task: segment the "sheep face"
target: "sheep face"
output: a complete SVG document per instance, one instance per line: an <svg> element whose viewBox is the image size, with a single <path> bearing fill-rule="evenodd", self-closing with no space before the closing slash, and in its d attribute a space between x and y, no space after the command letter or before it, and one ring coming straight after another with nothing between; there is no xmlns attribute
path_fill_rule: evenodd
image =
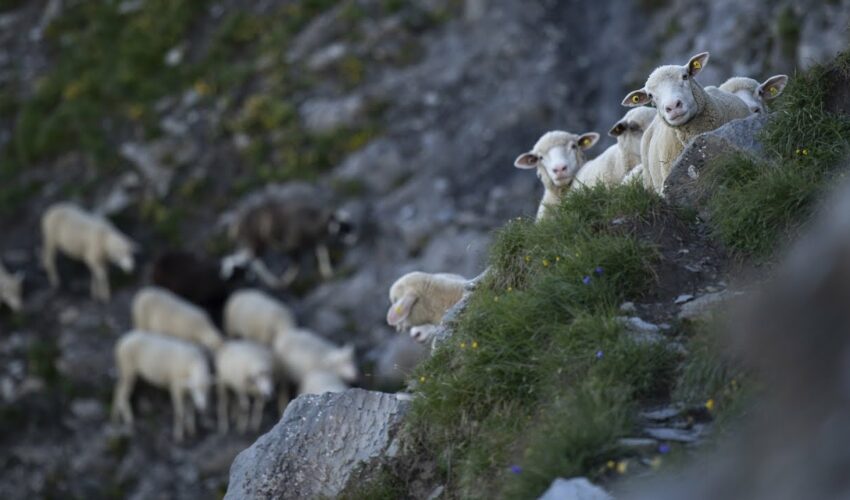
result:
<svg viewBox="0 0 850 500"><path fill-rule="evenodd" d="M781 95L788 81L787 75L775 75L760 83L752 78L742 77L732 77L721 85L718 89L731 93L742 100L747 106L751 113L764 113L768 112L768 106L769 102Z"/></svg>
<svg viewBox="0 0 850 500"><path fill-rule="evenodd" d="M352 345L347 345L343 347L335 350L326 357L326 364L325 368L334 373L347 382L352 382L356 380L358 376L358 372L354 356L354 349Z"/></svg>
<svg viewBox="0 0 850 500"><path fill-rule="evenodd" d="M614 125L608 132L609 136L616 138L620 149L627 156L639 157L641 141L644 132L651 122L655 115L655 111L647 107L639 107L626 113L623 118Z"/></svg>
<svg viewBox="0 0 850 500"><path fill-rule="evenodd" d="M211 383L211 377L206 365L196 365L191 371L187 383L187 389L196 408L202 413L206 408L208 397L208 393Z"/></svg>
<svg viewBox="0 0 850 500"><path fill-rule="evenodd" d="M436 332L438 328L436 325L421 325L410 328L410 337L415 341L419 343L425 343L433 337Z"/></svg>
<svg viewBox="0 0 850 500"><path fill-rule="evenodd" d="M642 89L634 91L627 95L622 104L631 107L651 104L657 108L658 116L666 122L670 127L678 127L686 124L701 112L700 105L695 97L695 78L708 62L709 52L703 52L692 57L685 66L673 65L661 66L653 71Z"/></svg>
<svg viewBox="0 0 850 500"><path fill-rule="evenodd" d="M578 136L566 132L557 131L544 134L532 150L519 156L515 161L515 167L523 169L537 169L538 176L546 186L564 187L569 186L580 168L585 162L584 151L593 146L599 140L599 134L592 132Z"/></svg>
<svg viewBox="0 0 850 500"><path fill-rule="evenodd" d="M133 271L134 267L134 258L133 254L136 249L135 244L130 240L122 235L111 232L107 235L105 243L106 251L109 260L119 267L124 271L128 273Z"/></svg>
<svg viewBox="0 0 850 500"><path fill-rule="evenodd" d="M346 211L340 209L331 214L328 223L328 231L329 235L333 241L338 241L347 246L353 246L358 241L358 235L350 214Z"/></svg>
<svg viewBox="0 0 850 500"><path fill-rule="evenodd" d="M12 310L16 312L20 310L22 306L22 295L23 273L19 272L0 282L0 302L5 302Z"/></svg>
<svg viewBox="0 0 850 500"><path fill-rule="evenodd" d="M273 375L270 370L261 369L263 370L256 370L256 372L249 376L249 386L253 393L260 395L265 400L270 398L273 392Z"/></svg>

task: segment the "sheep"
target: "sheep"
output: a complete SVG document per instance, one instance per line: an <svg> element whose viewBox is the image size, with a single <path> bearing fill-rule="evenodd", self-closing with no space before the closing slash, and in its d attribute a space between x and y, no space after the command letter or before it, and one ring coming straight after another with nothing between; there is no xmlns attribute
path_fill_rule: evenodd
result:
<svg viewBox="0 0 850 500"><path fill-rule="evenodd" d="M157 286L167 289L204 309L216 324L221 324L223 307L226 301L241 280L239 275L235 275L226 280L221 277L219 271L219 263L213 259L198 256L190 252L180 251L167 251L158 255L153 262L150 269L150 282Z"/></svg>
<svg viewBox="0 0 850 500"><path fill-rule="evenodd" d="M21 271L11 274L3 265L0 261L0 305L5 302L13 312L18 312L22 307L22 287L24 275Z"/></svg>
<svg viewBox="0 0 850 500"><path fill-rule="evenodd" d="M273 288L282 288L291 284L299 274L301 255L304 250L310 248L314 250L322 279L330 279L333 273L328 246L339 242L350 246L357 240L348 214L344 211L331 209L323 192L316 187L303 183L291 183L284 186L272 186L246 200L229 223L229 237L237 243L239 250L222 261L222 274L228 278L235 267L247 263L251 263L251 268L266 285ZM275 277L260 259L267 250L280 250L290 258L291 266L282 277Z"/></svg>
<svg viewBox="0 0 850 500"><path fill-rule="evenodd" d="M598 156L584 164L579 170L572 184L571 189L578 189L584 186L591 187L600 183L610 186L621 184L626 176L634 167L640 163L640 144L643 133L652 121L655 115L655 111L646 107L640 107L628 111L608 132L609 136L616 138L617 144L611 146Z"/></svg>
<svg viewBox="0 0 850 500"><path fill-rule="evenodd" d="M745 77L732 77L717 88L723 91L728 92L740 98L747 106L751 113L768 113L768 103L779 96L783 91L788 81L788 76L783 74L770 77L761 84L757 81L751 78Z"/></svg>
<svg viewBox="0 0 850 500"><path fill-rule="evenodd" d="M278 335L274 340L273 349L278 362L289 379L299 385L303 383L309 373L316 371L324 371L334 373L346 382L353 382L358 376L358 372L354 357L354 350L352 345L338 347L309 330L303 329L296 329L284 335Z"/></svg>
<svg viewBox="0 0 850 500"><path fill-rule="evenodd" d="M562 198L570 187L577 173L585 162L584 151L595 145L599 138L599 134L594 132L577 135L562 131L549 131L539 138L531 151L521 154L515 161L514 166L521 169L537 169L537 174L544 186L544 194L539 206L536 217L536 221L542 220L547 214L549 209L560 204Z"/></svg>
<svg viewBox="0 0 850 500"><path fill-rule="evenodd" d="M321 394L329 392L342 392L348 389L349 387L338 374L330 371L320 370L315 370L307 373L304 377L299 385L298 391L299 395L310 394Z"/></svg>
<svg viewBox="0 0 850 500"><path fill-rule="evenodd" d="M217 350L223 343L222 335L203 310L181 298L169 291L158 287L149 286L141 289L135 296L132 303L132 319L134 328L168 335L199 344L213 352Z"/></svg>
<svg viewBox="0 0 850 500"><path fill-rule="evenodd" d="M72 203L56 203L47 208L41 219L43 246L42 260L52 286L56 289L60 283L56 262L56 253L59 249L66 255L85 262L91 273L91 297L106 302L110 297L108 277L107 261L112 262L128 274L134 270L134 259L133 254L137 249L137 245L104 218L87 212Z"/></svg>
<svg viewBox="0 0 850 500"><path fill-rule="evenodd" d="M276 336L292 331L296 328L296 322L292 312L286 306L276 299L259 290L253 289L244 289L233 293L226 302L224 310L224 328L226 333L231 336L247 338L263 345L272 346Z"/></svg>
<svg viewBox="0 0 850 500"><path fill-rule="evenodd" d="M195 433L195 408L202 413L206 408L208 392L211 384L211 376L205 355L200 348L187 341L140 330L132 330L118 340L114 352L118 374L112 409L112 420L120 420L132 427L133 423L133 415L130 400L136 378L139 377L155 386L169 390L174 411L173 430L174 439L179 442L183 440L185 430L191 438ZM191 399L187 410L184 405L187 392Z"/></svg>
<svg viewBox="0 0 850 500"><path fill-rule="evenodd" d="M692 57L685 66L670 65L658 67L652 72L643 88L630 92L622 102L624 106L633 107L651 104L657 108L657 115L644 134L641 144L641 161L643 168L644 182L658 193L662 193L664 181L669 173L673 162L682 151L686 143L698 134L712 130L734 119L748 116L749 110L742 100L727 92L714 88L704 89L694 80L709 60L709 52L703 52Z"/></svg>
<svg viewBox="0 0 850 500"><path fill-rule="evenodd" d="M462 276L444 273L432 274L421 272L411 272L397 279L391 287L389 293L391 305L387 313L387 323L401 332L411 327L428 324L439 324L446 312L462 298L467 280Z"/></svg>
<svg viewBox="0 0 850 500"><path fill-rule="evenodd" d="M228 390L232 390L236 395L238 404L237 429L241 434L248 430L250 408L250 430L257 431L261 425L263 405L271 398L274 386L274 358L268 347L244 340L229 340L215 353L215 361L218 403L218 424L221 433L227 433L229 427L228 402ZM251 397L255 398L251 407Z"/></svg>

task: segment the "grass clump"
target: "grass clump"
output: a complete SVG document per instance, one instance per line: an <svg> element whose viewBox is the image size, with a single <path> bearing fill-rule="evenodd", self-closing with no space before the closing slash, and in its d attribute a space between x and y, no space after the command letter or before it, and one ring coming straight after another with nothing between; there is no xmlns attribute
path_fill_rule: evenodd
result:
<svg viewBox="0 0 850 500"><path fill-rule="evenodd" d="M850 134L850 117L832 112L825 107L826 92L836 75L847 76L850 65L850 54L844 54L829 66L817 66L793 78L762 132L762 138L770 160L762 160L739 154L722 157L715 160L705 180L712 193L708 206L715 235L727 246L747 256L762 258L769 257L781 242L794 235L802 223L809 219L813 204L843 171L837 168L848 153L848 138Z"/></svg>
<svg viewBox="0 0 850 500"><path fill-rule="evenodd" d="M454 336L415 372L421 397L415 399L410 427L416 438L437 453L451 495L461 497L490 497L497 493L513 498L536 497L557 475L586 474L594 477L616 448L616 439L629 433L636 402L666 394L675 364L674 356L663 346L641 343L626 334L616 317L620 302L642 295L654 282L655 249L627 229L650 220L662 210L660 199L640 186L584 189L568 197L549 220L536 224L526 219L513 220L499 232L491 249L492 271L470 300L467 310L457 321Z"/></svg>

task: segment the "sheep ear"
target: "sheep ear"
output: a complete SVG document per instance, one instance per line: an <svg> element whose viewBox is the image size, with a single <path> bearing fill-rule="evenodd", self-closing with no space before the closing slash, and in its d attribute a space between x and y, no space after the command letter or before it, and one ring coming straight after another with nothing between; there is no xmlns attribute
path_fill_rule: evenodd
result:
<svg viewBox="0 0 850 500"><path fill-rule="evenodd" d="M709 52L703 52L696 55L691 58L688 63L688 71L690 76L695 76L704 68L707 63L709 59Z"/></svg>
<svg viewBox="0 0 850 500"><path fill-rule="evenodd" d="M521 169L527 169L536 168L537 165L540 159L540 156L536 154L531 152L527 152L519 156L515 161L514 166Z"/></svg>
<svg viewBox="0 0 850 500"><path fill-rule="evenodd" d="M788 76L780 74L771 77L759 86L757 90L758 95L762 97L766 100L772 100L779 96L783 91L788 81Z"/></svg>
<svg viewBox="0 0 850 500"><path fill-rule="evenodd" d="M578 140L578 144L581 148L585 150L591 147L596 144L600 137L599 133L593 132L589 132L591 133L586 133L580 136Z"/></svg>
<svg viewBox="0 0 850 500"><path fill-rule="evenodd" d="M642 106L650 103L650 99L647 93L644 89L641 89L630 92L621 103L624 106L629 107L633 107Z"/></svg>
<svg viewBox="0 0 850 500"><path fill-rule="evenodd" d="M625 130L626 129L626 125L622 122L618 122L609 130L608 135L612 137L617 137L622 134Z"/></svg>
<svg viewBox="0 0 850 500"><path fill-rule="evenodd" d="M391 326L397 326L406 319L409 315L413 306L417 299L416 295L409 293L405 295L391 306L387 314L387 323Z"/></svg>

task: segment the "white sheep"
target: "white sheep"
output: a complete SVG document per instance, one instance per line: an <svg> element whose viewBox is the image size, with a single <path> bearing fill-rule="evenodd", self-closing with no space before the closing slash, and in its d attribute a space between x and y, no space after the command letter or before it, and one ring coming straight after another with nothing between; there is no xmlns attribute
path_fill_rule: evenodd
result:
<svg viewBox="0 0 850 500"><path fill-rule="evenodd" d="M537 212L536 220L540 221L551 207L559 205L563 197L569 189L576 175L585 162L584 151L593 146L599 140L599 134L594 132L578 135L562 131L550 131L541 136L531 150L518 156L514 163L515 167L523 169L536 169L539 178L544 186L544 194Z"/></svg>
<svg viewBox="0 0 850 500"><path fill-rule="evenodd" d="M713 130L734 119L748 116L749 110L742 100L731 94L716 88L705 89L694 79L709 60L709 53L703 52L692 57L685 66L669 65L656 68L650 75L644 87L628 94L621 104L631 107L653 104L657 110L657 115L643 136L641 147L641 163L643 167L644 182L658 193L662 192L664 182L676 158L682 151L686 143L698 134Z"/></svg>
<svg viewBox="0 0 850 500"><path fill-rule="evenodd" d="M468 279L455 274L441 273L433 274L421 272L411 272L397 279L390 289L389 294L391 305L387 313L387 323L402 331L414 326L429 324L439 324L446 312L462 298Z"/></svg>
<svg viewBox="0 0 850 500"><path fill-rule="evenodd" d="M22 292L23 272L10 273L0 261L0 305L6 303L12 311L18 312L22 306Z"/></svg>
<svg viewBox="0 0 850 500"><path fill-rule="evenodd" d="M298 391L299 395L308 394L321 394L329 392L342 392L349 388L339 375L333 372L324 370L314 370L306 374L300 383Z"/></svg>
<svg viewBox="0 0 850 500"><path fill-rule="evenodd" d="M256 432L261 425L263 405L271 398L274 387L274 364L273 355L268 347L245 340L231 340L224 343L215 355L218 402L218 422L220 432L226 433L229 427L228 390L233 391L236 395L238 406L237 419L237 430L243 434L248 428L250 411L250 429Z"/></svg>
<svg viewBox="0 0 850 500"><path fill-rule="evenodd" d="M136 244L104 218L87 212L72 203L57 203L49 207L42 216L41 224L43 241L43 265L54 288L61 284L56 266L56 254L57 250L71 257L85 262L91 273L91 294L93 298L108 302L110 295L107 262L111 262L127 273L132 272L134 268L133 254L136 250Z"/></svg>
<svg viewBox="0 0 850 500"><path fill-rule="evenodd" d="M208 393L211 382L211 376L205 355L200 348L186 341L149 332L134 330L124 335L116 344L115 351L118 379L115 390L112 411L113 420L122 419L126 424L133 426L133 415L130 399L136 379L139 377L157 387L169 390L174 410L173 433L175 441L182 441L185 431L192 437L195 433L195 408L202 413L206 408ZM187 410L185 403L187 393L191 399Z"/></svg>
<svg viewBox="0 0 850 500"><path fill-rule="evenodd" d="M132 307L132 319L134 328L168 335L199 344L211 351L217 350L223 342L223 337L204 310L169 291L162 288L149 286L138 291L133 300Z"/></svg>
<svg viewBox="0 0 850 500"><path fill-rule="evenodd" d="M273 350L278 362L289 379L299 385L303 382L308 374L315 371L325 371L334 373L345 381L351 382L357 379L358 372L354 356L353 346L349 345L338 347L325 339L306 329L296 329L283 335L279 335L274 339Z"/></svg>
<svg viewBox="0 0 850 500"><path fill-rule="evenodd" d="M262 291L255 289L243 289L235 292L228 298L224 310L224 329L229 336L243 337L268 346L272 345L275 337L279 334L288 332L296 328L295 318L291 310L278 300Z"/></svg>
<svg viewBox="0 0 850 500"><path fill-rule="evenodd" d="M609 147L600 155L584 164L579 170L572 184L572 189L578 189L585 186L590 187L600 183L610 186L621 184L626 176L636 165L640 164L640 146L643 133L652 121L655 115L655 111L647 107L640 107L628 111L608 132L609 136L616 138L617 143Z"/></svg>
<svg viewBox="0 0 850 500"><path fill-rule="evenodd" d="M781 74L770 77L762 83L751 78L745 77L732 77L717 88L723 91L728 92L740 98L747 106L751 113L768 113L768 103L779 96L783 91L788 81L788 76Z"/></svg>

